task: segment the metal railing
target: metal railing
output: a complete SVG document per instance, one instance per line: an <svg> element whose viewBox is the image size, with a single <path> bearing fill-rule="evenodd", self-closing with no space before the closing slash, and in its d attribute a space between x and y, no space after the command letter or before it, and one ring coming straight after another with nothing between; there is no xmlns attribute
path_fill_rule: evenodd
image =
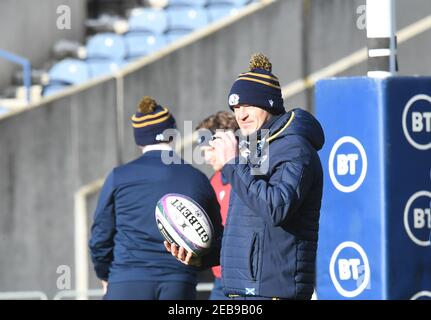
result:
<svg viewBox="0 0 431 320"><path fill-rule="evenodd" d="M31 102L30 94L31 86L31 64L29 60L24 58L20 56L4 50L0 48L0 58L2 58L17 64L21 65L23 69L23 84L26 89L27 104Z"/></svg>

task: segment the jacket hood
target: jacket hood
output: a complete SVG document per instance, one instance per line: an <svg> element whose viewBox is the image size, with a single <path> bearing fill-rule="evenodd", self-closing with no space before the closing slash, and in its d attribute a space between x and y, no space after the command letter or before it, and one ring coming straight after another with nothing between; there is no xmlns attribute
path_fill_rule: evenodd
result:
<svg viewBox="0 0 431 320"><path fill-rule="evenodd" d="M298 135L308 140L313 147L318 151L322 148L325 140L323 129L317 119L313 115L306 111L299 108L296 108L277 117L269 127L270 132L268 140L270 142L283 138L290 135Z"/></svg>

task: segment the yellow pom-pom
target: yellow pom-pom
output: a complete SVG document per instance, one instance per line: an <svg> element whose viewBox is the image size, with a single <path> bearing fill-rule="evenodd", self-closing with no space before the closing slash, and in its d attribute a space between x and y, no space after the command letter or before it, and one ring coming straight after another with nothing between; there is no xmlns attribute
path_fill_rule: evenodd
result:
<svg viewBox="0 0 431 320"><path fill-rule="evenodd" d="M253 54L250 60L249 66L250 70L251 71L255 69L261 69L265 70L269 72L272 72L272 65L268 58L264 55L261 53L256 53L258 54Z"/></svg>
<svg viewBox="0 0 431 320"><path fill-rule="evenodd" d="M140 102L138 107L138 111L143 114L149 113L153 112L157 105L157 102L152 98L148 96L144 96Z"/></svg>

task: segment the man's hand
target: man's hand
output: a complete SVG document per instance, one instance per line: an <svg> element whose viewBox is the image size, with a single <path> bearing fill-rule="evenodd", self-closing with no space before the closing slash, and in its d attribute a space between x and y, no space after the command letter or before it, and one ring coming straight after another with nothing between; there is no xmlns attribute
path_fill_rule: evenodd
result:
<svg viewBox="0 0 431 320"><path fill-rule="evenodd" d="M217 158L217 162L223 165L223 166L230 161L236 157L238 153L238 143L234 134L231 130L226 132L217 132L214 136L214 140L209 142L210 146L214 148Z"/></svg>
<svg viewBox="0 0 431 320"><path fill-rule="evenodd" d="M173 243L172 244L166 241L164 241L165 249L169 252L175 257L182 263L186 265L194 266L198 267L201 266L201 258L193 256L192 252L188 252L182 247L177 247L177 245Z"/></svg>

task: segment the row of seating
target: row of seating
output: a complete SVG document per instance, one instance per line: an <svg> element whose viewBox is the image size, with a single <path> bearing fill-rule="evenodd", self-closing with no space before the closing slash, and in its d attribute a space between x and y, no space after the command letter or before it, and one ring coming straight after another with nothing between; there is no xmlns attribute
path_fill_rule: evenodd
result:
<svg viewBox="0 0 431 320"><path fill-rule="evenodd" d="M145 31L162 34L171 30L195 30L226 16L233 14L243 7L243 5L231 4L215 4L206 7L192 6L179 6L169 7L165 10L145 8L137 8L132 10L128 22L129 31Z"/></svg>
<svg viewBox="0 0 431 320"><path fill-rule="evenodd" d="M215 4L225 4L244 5L250 3L250 0L150 0L149 3L156 7L163 7L176 6L181 5L181 6L185 5L194 6L194 5L205 6Z"/></svg>
<svg viewBox="0 0 431 320"><path fill-rule="evenodd" d="M104 75L113 72L122 66L127 63L127 61L121 60L97 59L80 60L68 58L59 62L52 67L49 72L49 85L44 87L43 95L48 96L61 90L70 85L78 84L87 81L91 78Z"/></svg>
<svg viewBox="0 0 431 320"><path fill-rule="evenodd" d="M44 87L43 95L48 96L57 92L68 86L84 82L95 77L111 73L131 61L159 50L174 41L225 16L236 13L243 6L255 1L251 0L169 0L166 9L157 9L146 7L133 9L128 19L128 31L124 34L118 34L110 32L100 33L89 38L85 47L86 56L84 60L68 58L62 60L53 65L49 71L49 84Z"/></svg>
<svg viewBox="0 0 431 320"><path fill-rule="evenodd" d="M175 40L172 36L160 34L160 35L143 32L131 32L122 36L112 33L104 33L96 35L87 42L86 51L86 59L109 59L118 61L119 60L129 60L129 61L141 56L147 55L162 48Z"/></svg>

